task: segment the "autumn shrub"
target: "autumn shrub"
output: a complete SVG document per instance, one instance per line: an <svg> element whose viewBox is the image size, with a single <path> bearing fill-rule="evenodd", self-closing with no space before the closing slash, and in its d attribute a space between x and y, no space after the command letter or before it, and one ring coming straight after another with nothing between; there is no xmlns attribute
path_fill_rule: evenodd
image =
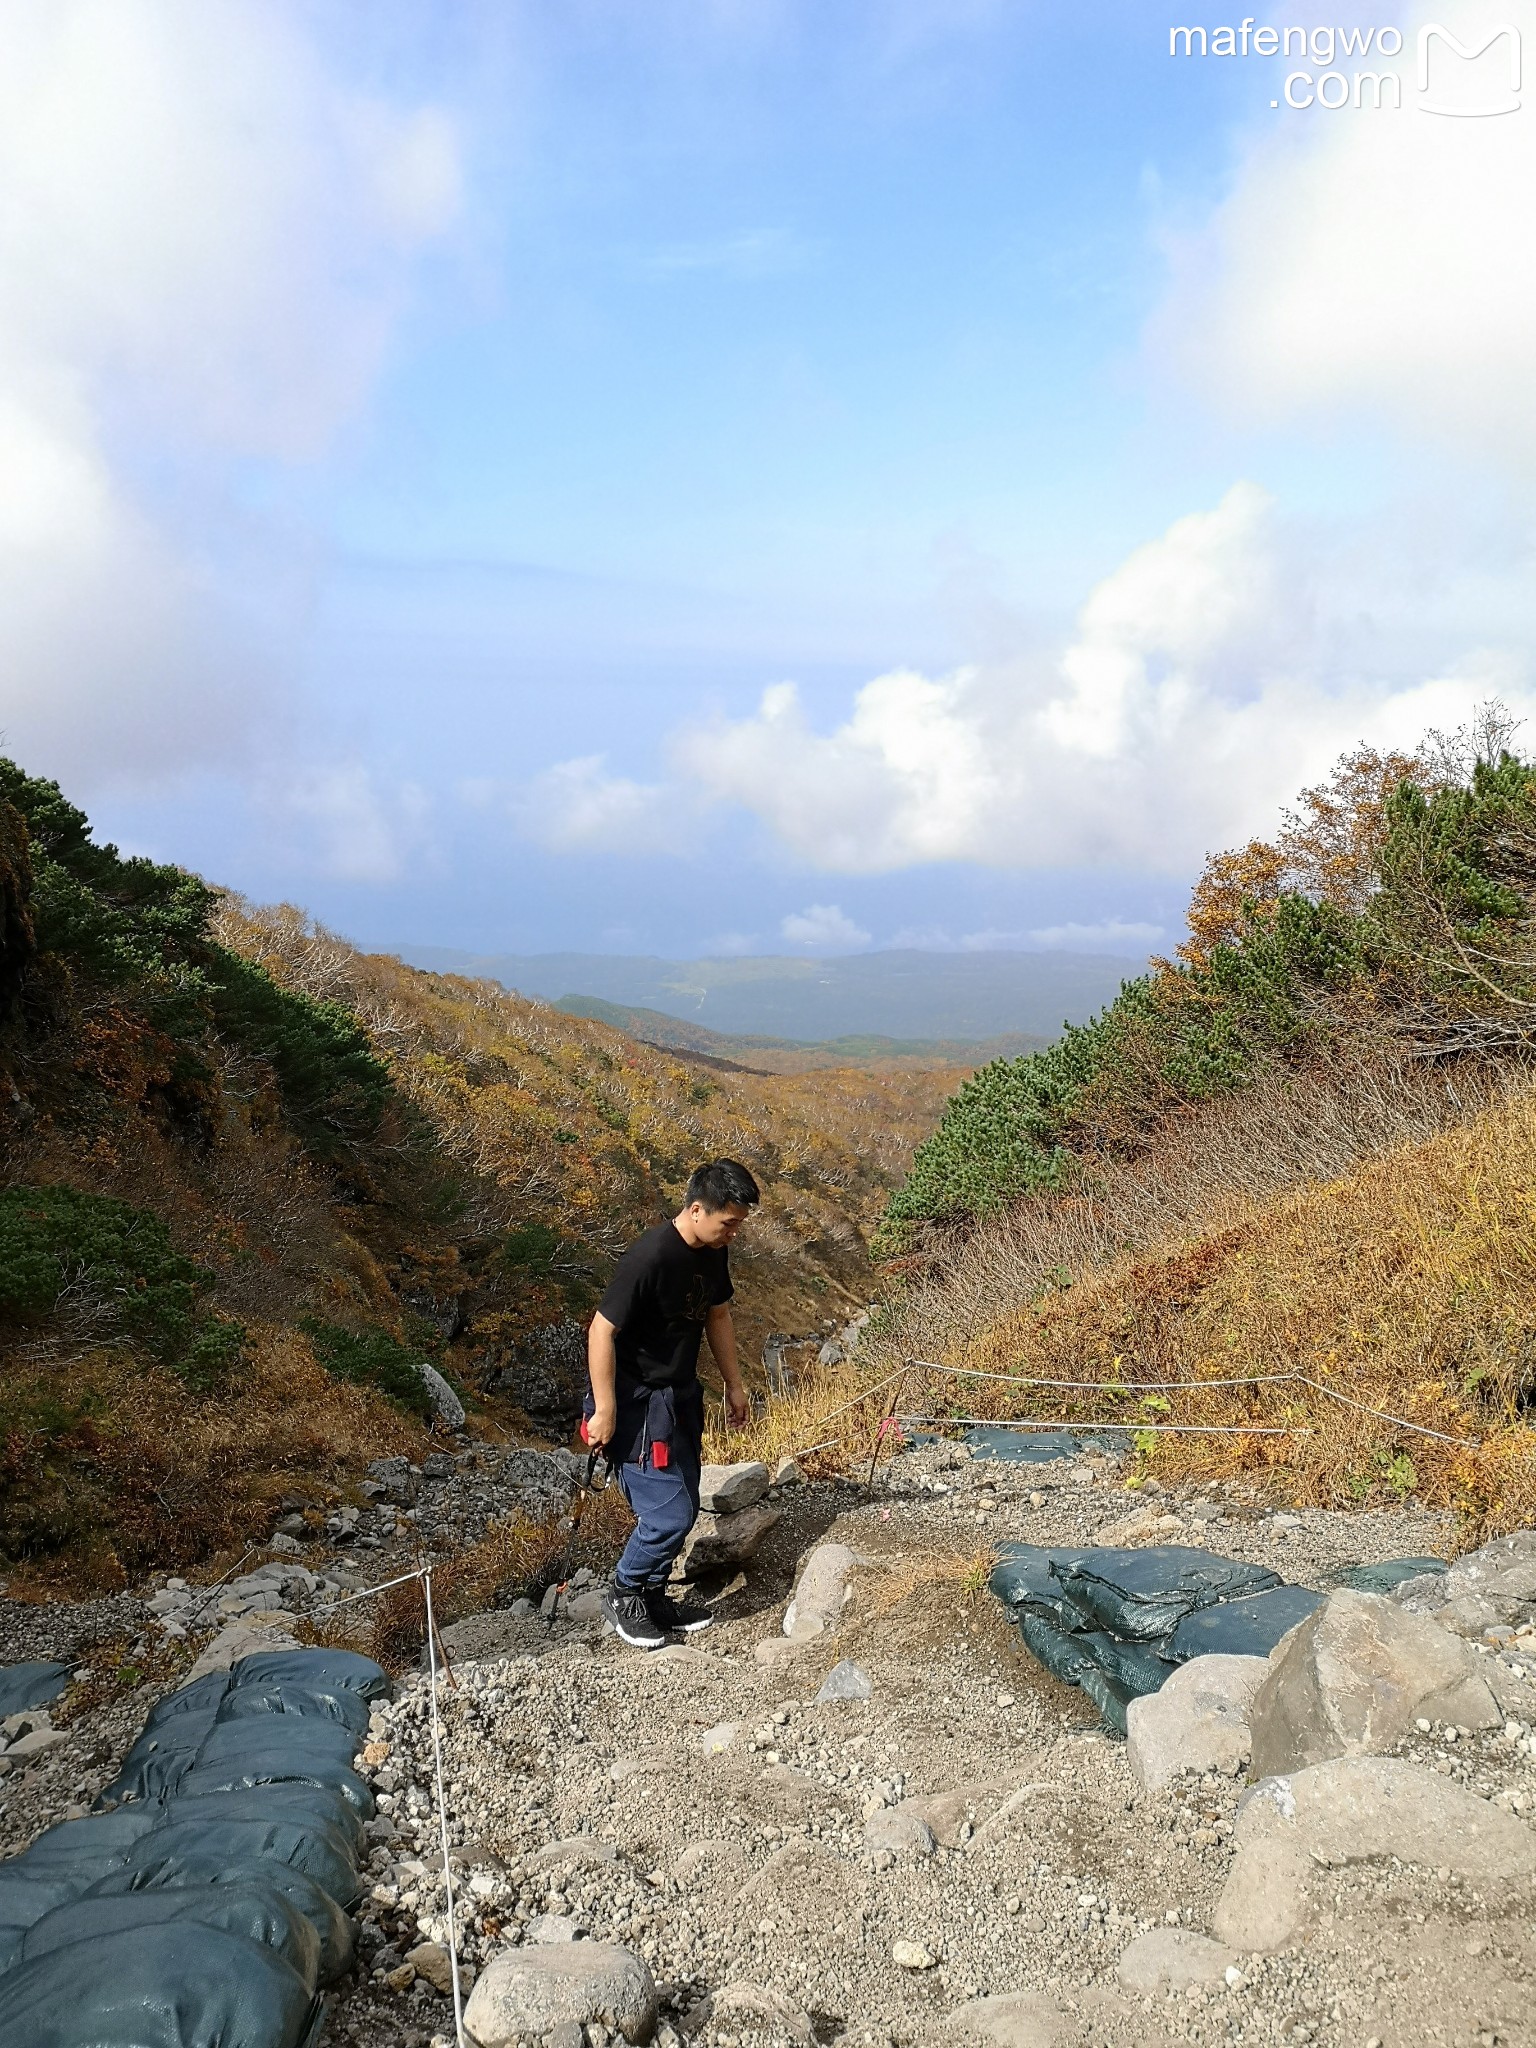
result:
<svg viewBox="0 0 1536 2048"><path fill-rule="evenodd" d="M238 1361L247 1339L244 1325L211 1312L208 1297L215 1276L173 1250L166 1226L157 1217L123 1202L64 1186L18 1186L0 1190L0 1323L17 1332L37 1329L53 1321L75 1339L132 1344L196 1388L212 1385Z"/></svg>
<svg viewBox="0 0 1536 2048"><path fill-rule="evenodd" d="M1469 1052L1527 1055L1536 1039L1536 770L1506 750L1497 720L1477 751L1436 739L1413 758L1360 751L1343 761L1328 785L1306 792L1279 839L1215 858L1197 886L1181 956L1128 984L1101 1015L1038 1054L985 1066L958 1090L886 1211L877 1246L893 1256L920 1242L926 1227L990 1216L1038 1190L1074 1190L1086 1160L1136 1152L1197 1105L1250 1084L1269 1063L1323 1061L1367 1028L1428 1058Z"/></svg>
<svg viewBox="0 0 1536 2048"><path fill-rule="evenodd" d="M334 1377L373 1388L407 1410L424 1418L432 1413L430 1396L419 1369L420 1353L381 1330L350 1331L313 1316L303 1316L299 1326L309 1336L318 1362Z"/></svg>

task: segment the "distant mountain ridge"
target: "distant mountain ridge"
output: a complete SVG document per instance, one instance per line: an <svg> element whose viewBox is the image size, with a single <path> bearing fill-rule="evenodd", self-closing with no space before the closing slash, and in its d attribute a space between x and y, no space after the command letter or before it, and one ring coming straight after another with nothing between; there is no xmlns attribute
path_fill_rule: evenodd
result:
<svg viewBox="0 0 1536 2048"><path fill-rule="evenodd" d="M616 1004L597 997L567 994L554 1004L562 1012L612 1026L648 1045L745 1071L800 1072L837 1066L880 1067L895 1063L973 1067L996 1058L1014 1058L1043 1048L1047 1039L1015 1033L984 1041L898 1039L876 1034L856 1034L823 1041L794 1040L758 1034L727 1034L641 1006Z"/></svg>
<svg viewBox="0 0 1536 2048"><path fill-rule="evenodd" d="M1113 999L1122 983L1145 969L1140 959L1085 954L1001 952L947 954L900 950L818 959L771 956L683 961L653 957L585 954L483 955L426 945L393 948L409 965L493 980L513 990L554 1002L589 997L628 1008L644 1008L722 1033L815 1042L866 1036L973 1043L1008 1037L1055 1038L1066 1022L1085 1022Z"/></svg>

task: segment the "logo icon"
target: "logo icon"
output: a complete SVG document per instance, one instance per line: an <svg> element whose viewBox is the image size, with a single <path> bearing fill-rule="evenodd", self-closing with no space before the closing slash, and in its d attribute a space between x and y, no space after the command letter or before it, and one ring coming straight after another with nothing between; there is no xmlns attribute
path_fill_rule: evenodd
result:
<svg viewBox="0 0 1536 2048"><path fill-rule="evenodd" d="M1420 96L1430 94L1431 49L1437 38L1457 58L1472 64L1489 53L1502 40L1507 38L1507 87L1496 87L1497 104L1486 104L1492 83L1487 65L1475 80L1462 78L1464 97L1438 102L1422 96L1416 103L1423 113L1456 118L1485 118L1521 110L1522 52L1520 29L1508 22L1492 29L1480 43L1462 42L1455 32L1437 23L1427 23L1419 30L1417 79ZM1444 58L1439 68L1442 87L1446 84Z"/></svg>

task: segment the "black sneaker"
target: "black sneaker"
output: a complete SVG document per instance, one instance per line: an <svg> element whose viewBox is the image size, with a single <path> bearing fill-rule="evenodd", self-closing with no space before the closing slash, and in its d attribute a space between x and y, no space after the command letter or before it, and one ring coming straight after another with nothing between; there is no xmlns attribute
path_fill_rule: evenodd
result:
<svg viewBox="0 0 1536 2048"><path fill-rule="evenodd" d="M623 1641L631 1646L648 1651L660 1649L666 1642L665 1632L651 1615L647 1593L642 1589L629 1589L614 1582L605 1587L600 1606L604 1617Z"/></svg>
<svg viewBox="0 0 1536 2048"><path fill-rule="evenodd" d="M690 1634L700 1632L712 1626L715 1617L709 1609L692 1600L674 1601L663 1589L653 1588L647 1590L647 1605L652 1622L666 1631Z"/></svg>

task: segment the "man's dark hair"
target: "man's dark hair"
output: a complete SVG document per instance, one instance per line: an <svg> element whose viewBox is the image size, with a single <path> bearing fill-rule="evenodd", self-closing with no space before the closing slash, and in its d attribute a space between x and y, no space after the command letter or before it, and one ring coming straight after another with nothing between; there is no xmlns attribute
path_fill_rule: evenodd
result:
<svg viewBox="0 0 1536 2048"><path fill-rule="evenodd" d="M730 1206L753 1207L761 1200L757 1183L748 1169L735 1160L721 1158L696 1168L689 1179L684 1198L685 1208L698 1201L711 1214Z"/></svg>

